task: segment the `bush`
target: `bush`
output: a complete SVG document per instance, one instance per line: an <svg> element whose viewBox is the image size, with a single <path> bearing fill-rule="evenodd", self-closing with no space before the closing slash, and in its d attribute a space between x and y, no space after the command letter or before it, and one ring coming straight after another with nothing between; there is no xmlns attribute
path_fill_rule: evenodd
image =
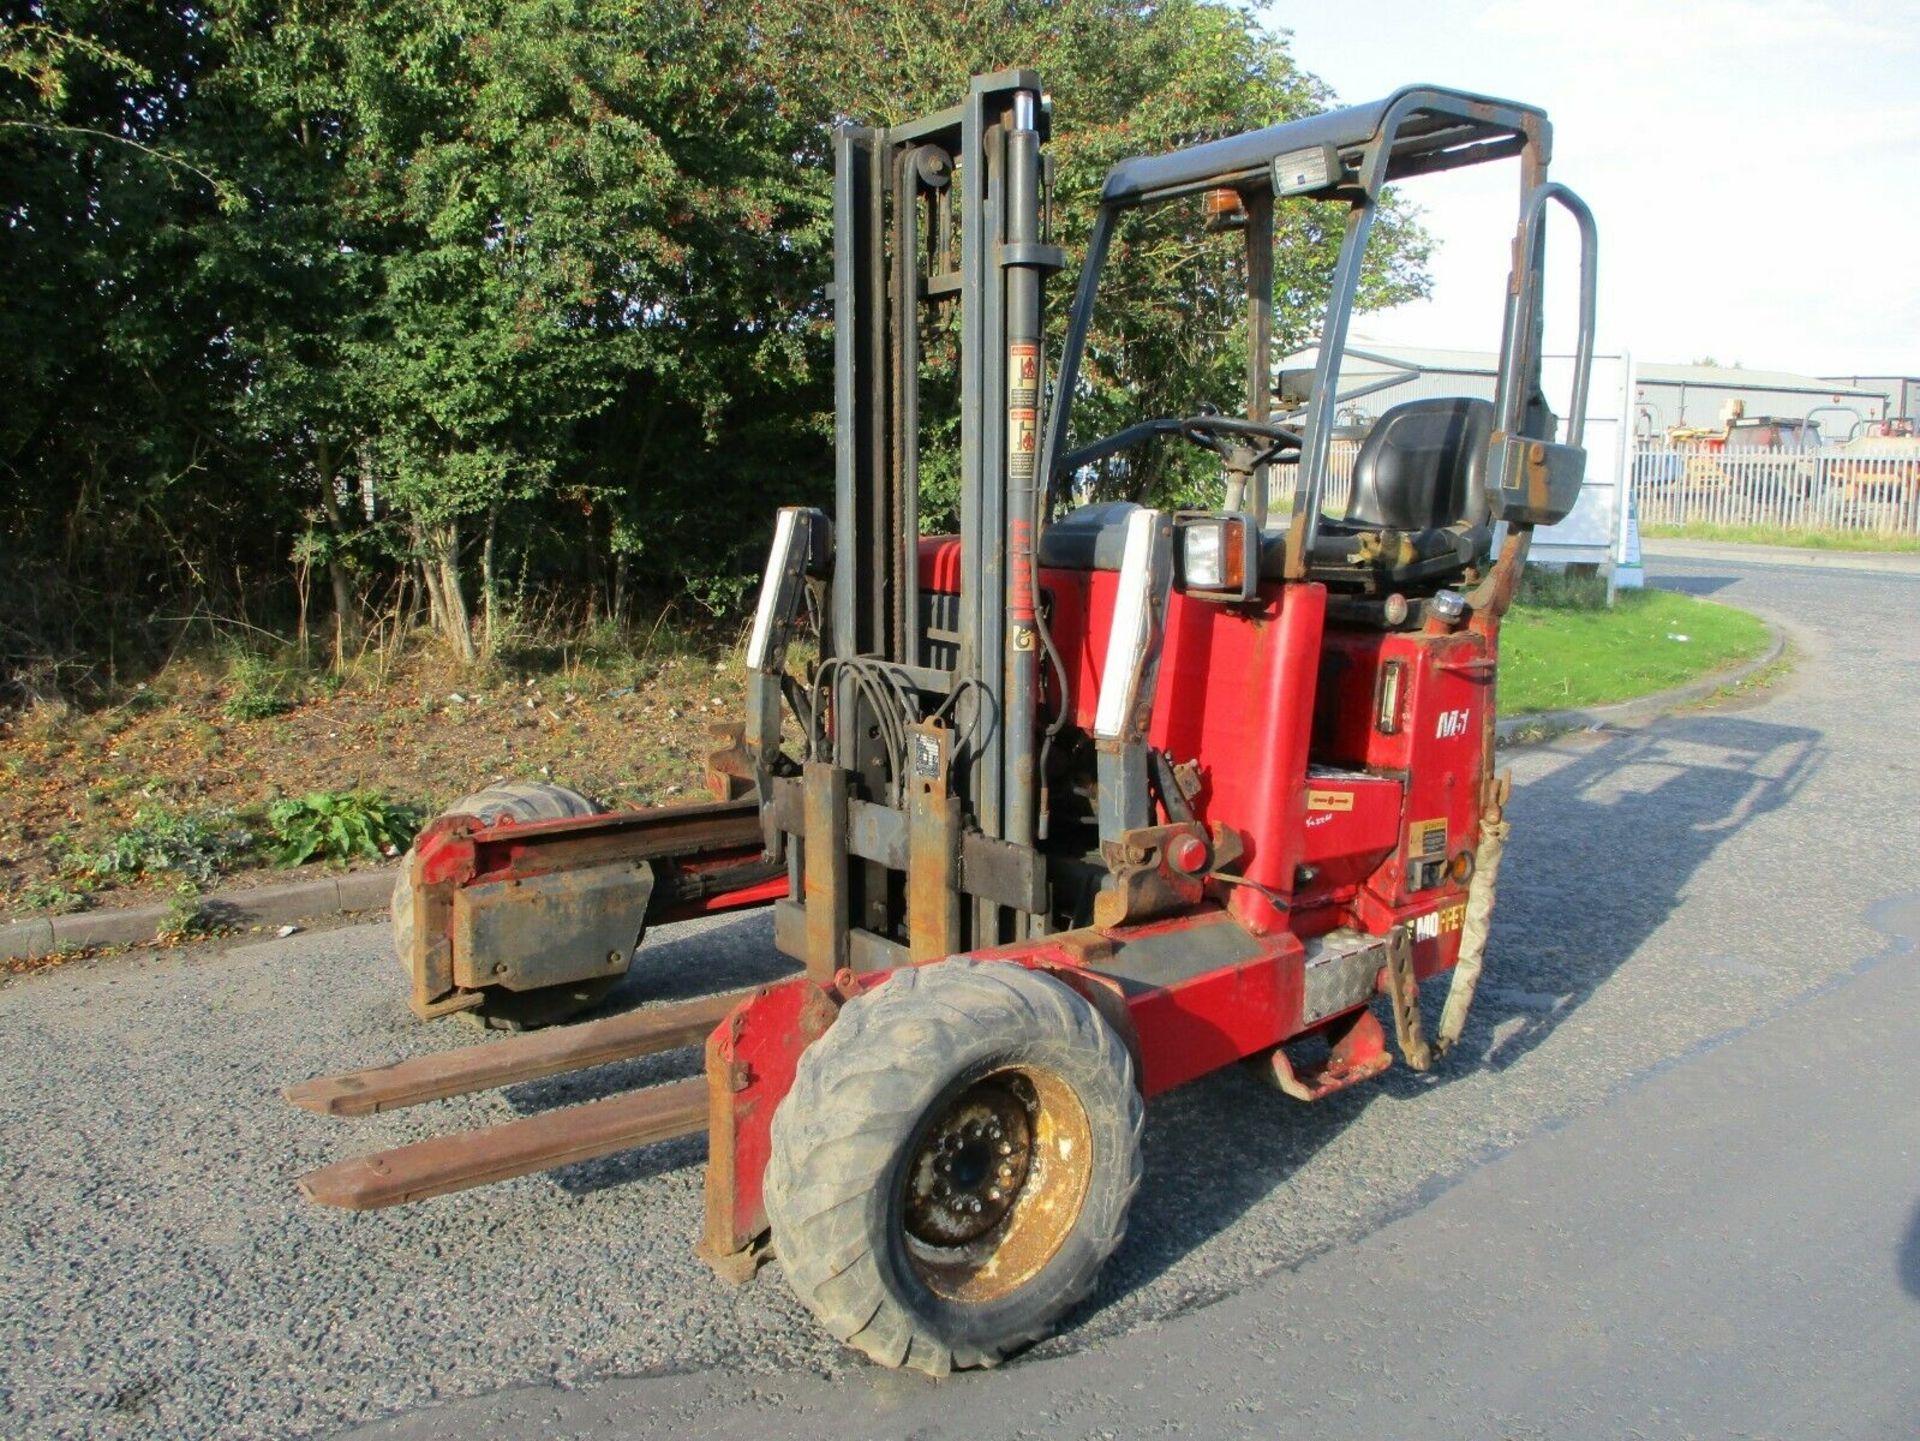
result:
<svg viewBox="0 0 1920 1441"><path fill-rule="evenodd" d="M419 827L419 814L413 808L392 802L371 791L314 792L303 797L278 800L269 805L267 815L278 863L289 867L317 859L344 862L358 855L376 859L407 847Z"/></svg>
<svg viewBox="0 0 1920 1441"><path fill-rule="evenodd" d="M294 703L282 693L283 676L269 661L257 655L243 655L232 664L230 675L234 689L223 708L228 718L237 721L249 721L269 718L288 712Z"/></svg>

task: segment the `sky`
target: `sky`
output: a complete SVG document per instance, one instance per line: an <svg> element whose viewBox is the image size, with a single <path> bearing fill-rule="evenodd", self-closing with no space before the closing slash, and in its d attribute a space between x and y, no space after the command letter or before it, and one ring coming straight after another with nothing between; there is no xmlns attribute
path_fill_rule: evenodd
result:
<svg viewBox="0 0 1920 1441"><path fill-rule="evenodd" d="M1920 0L1345 0L1278 0L1260 12L1271 27L1292 32L1295 60L1354 104L1420 81L1541 105L1554 123L1553 177L1575 188L1594 209L1600 231L1600 349L1646 362L1685 363L1701 360L1817 375L1920 374ZM1432 299L1357 319L1355 332L1377 342L1493 350L1519 191L1516 161L1411 181L1404 189L1436 239ZM1569 297L1577 275L1571 225L1550 231L1547 287ZM1549 349L1572 345L1571 304L1562 298L1549 309Z"/></svg>

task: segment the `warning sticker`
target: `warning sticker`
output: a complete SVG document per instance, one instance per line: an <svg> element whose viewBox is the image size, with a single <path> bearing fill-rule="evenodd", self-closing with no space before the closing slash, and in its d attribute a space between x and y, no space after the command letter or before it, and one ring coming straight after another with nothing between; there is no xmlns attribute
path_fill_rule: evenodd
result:
<svg viewBox="0 0 1920 1441"><path fill-rule="evenodd" d="M1032 410L1037 408L1040 376L1039 347L1038 342L1016 342L1009 345L1008 383L1009 410Z"/></svg>
<svg viewBox="0 0 1920 1441"><path fill-rule="evenodd" d="M1337 812L1351 812L1354 807L1354 796L1352 792L1310 789L1307 795L1307 810L1312 811Z"/></svg>
<svg viewBox="0 0 1920 1441"><path fill-rule="evenodd" d="M1409 828L1408 860L1414 862L1431 862L1445 860L1447 856L1447 821L1443 818L1414 822Z"/></svg>
<svg viewBox="0 0 1920 1441"><path fill-rule="evenodd" d="M1034 476L1037 462L1037 411L1030 409L1012 410L1009 414L1009 473L1014 479L1029 480Z"/></svg>

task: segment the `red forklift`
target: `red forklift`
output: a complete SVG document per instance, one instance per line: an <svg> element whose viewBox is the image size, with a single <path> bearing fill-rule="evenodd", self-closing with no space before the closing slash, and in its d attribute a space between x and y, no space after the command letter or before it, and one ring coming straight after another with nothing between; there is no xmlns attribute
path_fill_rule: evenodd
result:
<svg viewBox="0 0 1920 1441"><path fill-rule="evenodd" d="M1043 363L1045 285L1066 259L1050 237L1049 111L1038 75L1015 70L975 79L961 104L892 128L841 125L835 139L836 492L834 510L781 509L749 639L745 728L720 769L734 799L680 812L448 822L437 869L416 874L417 945L463 964L466 990L540 961L542 939L600 924L601 964L619 971L656 889L680 912L772 898L774 944L799 967L791 979L295 1085L289 1099L318 1112L359 1115L688 1044L705 1044L705 1075L350 1160L301 1179L312 1200L355 1209L395 1204L702 1130L709 1136L703 1256L742 1281L771 1256L824 1327L879 1363L936 1373L991 1364L1046 1332L1120 1244L1140 1170L1144 1104L1171 1087L1243 1063L1305 1102L1378 1074L1393 1062L1373 1001L1382 996L1404 1061L1424 1071L1462 1035L1483 955L1507 824L1493 761L1498 639L1535 527L1563 519L1578 497L1595 291L1593 220L1582 201L1547 176L1551 128L1540 109L1433 86L1115 167L1105 181L1056 364ZM1388 183L1508 158L1518 161L1519 207L1496 396L1412 400L1385 410L1361 446L1345 508L1323 511L1340 366L1369 235ZM1136 210L1179 207L1244 235L1247 384L1230 408L1142 419L1103 437L1075 429L1083 362L1110 249ZM1279 414L1271 397L1274 213L1289 202L1342 206L1346 220L1305 405ZM1577 378L1564 428L1540 391L1546 219L1555 204L1575 220L1581 247ZM923 398L958 405L958 534L922 536ZM1134 483L1152 446L1196 447L1219 466L1217 509L1163 510ZM1420 1011L1420 982L1453 971L1434 1034ZM955 370L923 396L938 325ZM788 649L809 628L818 657L796 673Z"/></svg>

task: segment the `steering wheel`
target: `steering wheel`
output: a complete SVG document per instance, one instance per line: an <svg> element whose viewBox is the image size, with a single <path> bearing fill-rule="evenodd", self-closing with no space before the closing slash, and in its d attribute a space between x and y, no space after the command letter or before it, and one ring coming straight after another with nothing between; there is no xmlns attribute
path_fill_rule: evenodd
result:
<svg viewBox="0 0 1920 1441"><path fill-rule="evenodd" d="M1055 475L1066 475L1162 435L1177 435L1220 456L1234 470L1244 465L1248 471L1302 445L1301 432L1284 425L1203 411L1185 418L1161 417L1140 422L1092 442L1058 458L1053 467ZM1237 444L1230 437L1249 437L1270 442L1265 448Z"/></svg>
<svg viewBox="0 0 1920 1441"><path fill-rule="evenodd" d="M1280 424L1205 412L1178 421L1179 433L1183 438L1217 454L1230 472L1246 474L1290 451L1299 451L1304 439L1298 430ZM1264 448L1240 443L1239 436L1269 441Z"/></svg>

